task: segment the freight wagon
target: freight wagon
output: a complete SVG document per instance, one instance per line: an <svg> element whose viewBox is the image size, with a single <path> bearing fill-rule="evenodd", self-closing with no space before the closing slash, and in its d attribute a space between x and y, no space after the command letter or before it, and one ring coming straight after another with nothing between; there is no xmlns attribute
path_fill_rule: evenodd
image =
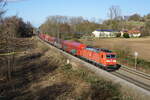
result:
<svg viewBox="0 0 150 100"><path fill-rule="evenodd" d="M64 40L62 43L62 49L76 56L78 56L82 53L80 52L87 46L84 44L80 44L82 43L75 42Z"/></svg>

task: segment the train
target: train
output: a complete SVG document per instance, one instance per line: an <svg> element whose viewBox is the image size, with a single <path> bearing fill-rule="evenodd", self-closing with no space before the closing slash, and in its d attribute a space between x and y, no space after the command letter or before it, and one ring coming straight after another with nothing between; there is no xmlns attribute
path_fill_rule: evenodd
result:
<svg viewBox="0 0 150 100"><path fill-rule="evenodd" d="M111 50L103 48L95 48L91 46L89 46L85 44L73 41L67 40L58 39L58 38L50 36L47 34L40 33L39 36L41 39L45 41L58 48L63 50L64 51L80 58L92 63L93 64L105 70L118 70L121 66L121 65L117 63L117 55L116 53L111 51Z"/></svg>

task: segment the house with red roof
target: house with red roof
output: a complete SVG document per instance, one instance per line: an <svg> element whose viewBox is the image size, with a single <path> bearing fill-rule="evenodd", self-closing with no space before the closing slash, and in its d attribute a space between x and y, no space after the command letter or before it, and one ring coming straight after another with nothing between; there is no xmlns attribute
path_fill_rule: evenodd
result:
<svg viewBox="0 0 150 100"><path fill-rule="evenodd" d="M141 32L138 30L123 30L125 31L121 31L121 36L122 38L124 33L128 33L129 35L129 37L140 37L141 36Z"/></svg>

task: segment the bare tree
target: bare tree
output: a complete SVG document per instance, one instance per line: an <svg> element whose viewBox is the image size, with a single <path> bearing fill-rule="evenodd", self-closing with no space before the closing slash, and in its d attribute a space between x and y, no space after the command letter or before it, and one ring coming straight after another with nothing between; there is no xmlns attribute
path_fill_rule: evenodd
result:
<svg viewBox="0 0 150 100"><path fill-rule="evenodd" d="M117 20L121 18L121 10L119 6L114 6L114 5L110 7L109 10L108 15L111 20L117 19Z"/></svg>
<svg viewBox="0 0 150 100"><path fill-rule="evenodd" d="M69 20L69 24L74 25L79 24L85 21L85 19L81 16L79 17L71 17Z"/></svg>
<svg viewBox="0 0 150 100"><path fill-rule="evenodd" d="M119 6L114 6L114 5L110 7L108 12L109 20L107 22L111 29L117 30L121 30L122 29L122 25L123 19L121 15L121 10Z"/></svg>
<svg viewBox="0 0 150 100"><path fill-rule="evenodd" d="M6 4L6 1L2 0L0 0L0 19L1 19L3 14L5 13L4 9L3 9Z"/></svg>

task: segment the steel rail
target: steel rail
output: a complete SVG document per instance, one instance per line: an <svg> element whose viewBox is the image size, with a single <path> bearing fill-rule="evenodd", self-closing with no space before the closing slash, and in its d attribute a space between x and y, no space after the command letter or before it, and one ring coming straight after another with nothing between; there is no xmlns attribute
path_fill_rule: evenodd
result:
<svg viewBox="0 0 150 100"><path fill-rule="evenodd" d="M138 76L145 79L150 80L150 75L144 73L130 68L122 66L120 69L121 70L125 71Z"/></svg>
<svg viewBox="0 0 150 100"><path fill-rule="evenodd" d="M112 72L112 74L125 80L138 86L139 87L140 87L148 91L150 91L150 85L144 83L130 77L122 74L118 72Z"/></svg>

